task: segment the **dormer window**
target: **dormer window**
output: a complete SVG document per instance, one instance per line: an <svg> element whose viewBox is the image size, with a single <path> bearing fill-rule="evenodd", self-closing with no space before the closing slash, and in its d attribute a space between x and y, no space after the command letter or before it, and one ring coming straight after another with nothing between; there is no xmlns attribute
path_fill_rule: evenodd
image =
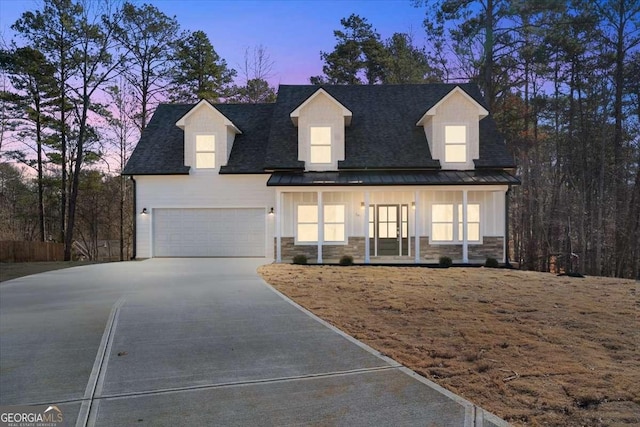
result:
<svg viewBox="0 0 640 427"><path fill-rule="evenodd" d="M331 136L331 127L310 127L310 163L315 164L328 164L332 163Z"/></svg>
<svg viewBox="0 0 640 427"><path fill-rule="evenodd" d="M445 163L467 163L467 126L463 125L445 125Z"/></svg>
<svg viewBox="0 0 640 427"><path fill-rule="evenodd" d="M216 167L216 159L215 148L216 144L215 135L207 134L196 135L196 168L201 169L212 169Z"/></svg>

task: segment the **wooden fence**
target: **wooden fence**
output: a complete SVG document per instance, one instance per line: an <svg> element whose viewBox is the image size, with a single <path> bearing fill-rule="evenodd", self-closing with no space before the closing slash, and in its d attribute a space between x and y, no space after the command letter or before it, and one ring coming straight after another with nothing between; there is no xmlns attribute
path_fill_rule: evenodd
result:
<svg viewBox="0 0 640 427"><path fill-rule="evenodd" d="M46 261L62 261L64 258L64 245L60 243L30 241L0 241L0 262L23 262Z"/></svg>

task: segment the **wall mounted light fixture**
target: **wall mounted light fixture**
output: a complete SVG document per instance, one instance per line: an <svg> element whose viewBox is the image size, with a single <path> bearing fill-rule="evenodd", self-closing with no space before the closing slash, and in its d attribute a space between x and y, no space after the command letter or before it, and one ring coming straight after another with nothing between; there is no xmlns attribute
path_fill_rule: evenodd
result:
<svg viewBox="0 0 640 427"><path fill-rule="evenodd" d="M360 204L361 209L364 209L365 205L365 202L361 202L361 206Z"/></svg>
<svg viewBox="0 0 640 427"><path fill-rule="evenodd" d="M146 207L142 209L141 213L142 215L146 215L148 212L147 213L147 209Z"/></svg>
<svg viewBox="0 0 640 427"><path fill-rule="evenodd" d="M412 203L411 201L411 205L412 209L416 210L415 209L416 207L415 202L414 200Z"/></svg>
<svg viewBox="0 0 640 427"><path fill-rule="evenodd" d="M275 211L274 213L274 209L275 208L271 207L268 214L270 215L274 215Z"/></svg>

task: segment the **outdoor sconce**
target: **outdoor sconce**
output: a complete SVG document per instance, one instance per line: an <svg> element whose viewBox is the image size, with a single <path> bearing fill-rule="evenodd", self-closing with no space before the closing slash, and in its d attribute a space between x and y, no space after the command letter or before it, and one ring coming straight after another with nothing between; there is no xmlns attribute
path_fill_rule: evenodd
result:
<svg viewBox="0 0 640 427"><path fill-rule="evenodd" d="M274 214L274 209L275 208L271 207L268 214L271 216L275 215Z"/></svg>
<svg viewBox="0 0 640 427"><path fill-rule="evenodd" d="M147 213L147 209L146 207L142 209L141 213L142 215L146 215L148 212Z"/></svg>
<svg viewBox="0 0 640 427"><path fill-rule="evenodd" d="M365 207L365 203L363 202L362 201L360 205L361 209L364 209Z"/></svg>
<svg viewBox="0 0 640 427"><path fill-rule="evenodd" d="M410 203L412 204L411 205L412 209L416 210L415 209L416 207L415 205L415 201L414 201Z"/></svg>

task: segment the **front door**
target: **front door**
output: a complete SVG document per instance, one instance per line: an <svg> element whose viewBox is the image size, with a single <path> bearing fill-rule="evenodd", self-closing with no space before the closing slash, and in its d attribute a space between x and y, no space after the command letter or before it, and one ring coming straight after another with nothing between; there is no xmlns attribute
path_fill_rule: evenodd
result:
<svg viewBox="0 0 640 427"><path fill-rule="evenodd" d="M378 242L373 242L377 251L377 256L395 256L408 255L408 205L377 205L375 219L375 238ZM372 253L374 251L372 246Z"/></svg>

